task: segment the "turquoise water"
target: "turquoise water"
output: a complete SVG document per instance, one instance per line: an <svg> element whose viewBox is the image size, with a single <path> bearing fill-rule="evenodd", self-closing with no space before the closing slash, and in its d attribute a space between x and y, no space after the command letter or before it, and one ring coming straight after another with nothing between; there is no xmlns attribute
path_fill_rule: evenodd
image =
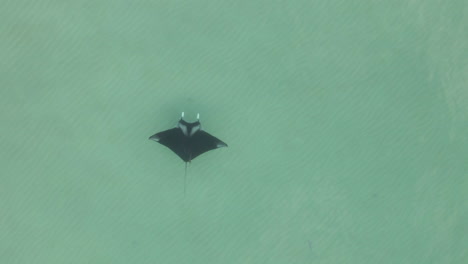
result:
<svg viewBox="0 0 468 264"><path fill-rule="evenodd" d="M468 6L465 1L261 1L79 1L68 3L57 1L4 1L0 13L0 117L1 121L0 158L0 263L332 263L468 263L468 46ZM204 129L226 142L230 147L206 153L193 161L188 167L187 194L183 195L184 163L166 148L147 139L151 134L174 126L183 110L190 122L199 112Z"/></svg>

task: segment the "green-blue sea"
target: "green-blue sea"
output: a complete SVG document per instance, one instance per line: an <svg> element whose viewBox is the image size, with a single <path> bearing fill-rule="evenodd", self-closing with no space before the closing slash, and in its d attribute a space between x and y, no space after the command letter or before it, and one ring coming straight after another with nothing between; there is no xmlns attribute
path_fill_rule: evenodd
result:
<svg viewBox="0 0 468 264"><path fill-rule="evenodd" d="M468 2L461 0L364 0L360 1L326 0L134 0L83 0L67 1L45 0L0 0L0 264L258 264L262 263L385 264L468 264ZM202 128L230 146L207 152L188 163L184 196L185 163L167 147L147 139L154 133L175 127L183 111L188 122L196 121L199 112Z"/></svg>

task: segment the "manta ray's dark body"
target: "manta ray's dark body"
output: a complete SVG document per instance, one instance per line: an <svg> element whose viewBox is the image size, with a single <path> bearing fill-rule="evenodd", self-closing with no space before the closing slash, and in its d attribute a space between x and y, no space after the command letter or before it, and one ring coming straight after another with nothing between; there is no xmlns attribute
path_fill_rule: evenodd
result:
<svg viewBox="0 0 468 264"><path fill-rule="evenodd" d="M208 151L223 147L227 147L226 143L206 132L201 128L201 124L199 120L199 115L197 115L197 121L192 123L187 122L183 120L184 114L182 112L182 116L175 128L163 131L152 135L149 139L156 141L172 150L176 154L185 162L189 162L198 156Z"/></svg>

